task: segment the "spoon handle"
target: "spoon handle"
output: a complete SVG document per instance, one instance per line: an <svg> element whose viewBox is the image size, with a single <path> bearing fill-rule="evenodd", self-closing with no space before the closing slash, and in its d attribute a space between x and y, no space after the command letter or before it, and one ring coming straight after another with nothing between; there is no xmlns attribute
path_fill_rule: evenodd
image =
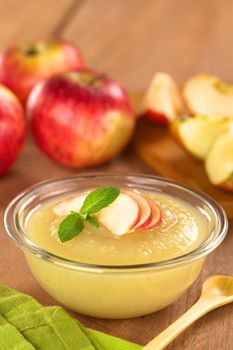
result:
<svg viewBox="0 0 233 350"><path fill-rule="evenodd" d="M163 349L183 331L195 321L199 318L207 313L213 308L207 306L206 300L201 298L191 307L191 308L172 324L166 329L146 345L142 350L159 350Z"/></svg>

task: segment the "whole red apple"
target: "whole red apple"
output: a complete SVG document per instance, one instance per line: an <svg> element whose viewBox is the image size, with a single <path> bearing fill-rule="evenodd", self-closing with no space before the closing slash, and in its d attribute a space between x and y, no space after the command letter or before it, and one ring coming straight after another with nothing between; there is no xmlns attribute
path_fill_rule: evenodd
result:
<svg viewBox="0 0 233 350"><path fill-rule="evenodd" d="M17 97L8 89L0 84L0 175L6 173L17 158L21 149L23 143L25 132L25 120L22 107Z"/></svg>
<svg viewBox="0 0 233 350"><path fill-rule="evenodd" d="M61 164L72 167L84 167L96 165L109 160L119 153L125 146L128 142L134 128L135 120L129 99L127 94L120 84L108 77L86 69L74 72L70 72L49 78L37 84L30 95L27 105L27 112L31 125L32 132L39 147L49 156Z"/></svg>
<svg viewBox="0 0 233 350"><path fill-rule="evenodd" d="M84 62L78 48L73 44L64 40L47 40L49 41L44 41L18 45L13 46L7 49L0 54L0 83L8 87L16 94L24 105L30 92L37 82L42 79L49 77L55 74L62 73L67 71L84 67Z"/></svg>

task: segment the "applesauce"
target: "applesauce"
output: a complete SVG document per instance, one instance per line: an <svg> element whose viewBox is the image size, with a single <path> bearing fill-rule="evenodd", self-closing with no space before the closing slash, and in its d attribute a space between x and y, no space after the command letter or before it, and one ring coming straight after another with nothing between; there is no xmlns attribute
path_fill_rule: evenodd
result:
<svg viewBox="0 0 233 350"><path fill-rule="evenodd" d="M168 305L178 298L196 279L202 267L205 256L221 242L226 234L227 226L226 216L220 207L208 197L171 181L154 177L98 175L63 179L40 184L24 193L11 203L4 218L9 236L24 250L31 271L41 286L54 298L69 308L81 313L96 317L113 318L124 318L135 317L151 313ZM85 224L85 229L75 238L65 243L60 243L57 233L60 218L53 213L52 208L62 199L69 198L74 194L83 192L106 184L133 189L148 196L160 205L163 217L161 225L153 230L133 232L120 237L114 237L103 225L98 228Z"/></svg>
<svg viewBox="0 0 233 350"><path fill-rule="evenodd" d="M52 209L59 201L68 199L64 197L42 204L32 212L27 222L26 233L33 242L50 252L65 258L84 263L107 265L129 265L150 263L172 258L187 253L197 247L205 240L207 231L206 222L197 210L184 201L176 200L169 196L158 194L150 194L143 192L144 196L153 200L160 206L162 213L162 222L160 226L154 229L144 231L132 232L120 237L115 236L102 225L97 229L85 221L85 229L78 236L67 242L61 243L58 237L58 226L63 218L54 214ZM76 192L72 197L78 195Z"/></svg>

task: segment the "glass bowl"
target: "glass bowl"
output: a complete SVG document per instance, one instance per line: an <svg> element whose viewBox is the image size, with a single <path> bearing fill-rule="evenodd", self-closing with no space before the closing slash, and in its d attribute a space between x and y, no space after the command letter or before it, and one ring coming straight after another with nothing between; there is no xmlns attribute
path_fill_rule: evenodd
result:
<svg viewBox="0 0 233 350"><path fill-rule="evenodd" d="M165 307L179 298L196 279L200 273L205 257L221 243L227 233L228 223L227 218L223 210L213 199L202 193L174 182L170 180L153 176L129 175L95 175L79 176L52 180L40 183L32 187L20 194L11 202L6 210L4 220L6 230L9 236L24 253L31 271L38 282L47 293L67 307L77 312L100 318L128 318L140 316L154 312ZM195 207L206 220L208 229L204 242L197 248L183 255L170 259L157 262L137 265L122 265L112 266L88 264L70 260L53 254L32 242L25 233L25 227L29 214L44 201L59 195L80 191L84 192L89 188L98 187L105 185L115 185L147 191L164 193L187 202Z"/></svg>

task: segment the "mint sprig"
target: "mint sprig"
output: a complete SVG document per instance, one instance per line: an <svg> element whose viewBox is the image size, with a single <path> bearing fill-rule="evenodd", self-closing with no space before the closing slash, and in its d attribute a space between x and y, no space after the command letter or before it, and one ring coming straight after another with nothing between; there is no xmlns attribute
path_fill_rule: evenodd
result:
<svg viewBox="0 0 233 350"><path fill-rule="evenodd" d="M96 227L100 226L98 220L89 214L94 214L98 212L102 209L108 206L117 198L120 193L120 188L115 186L105 186L96 189L88 194L79 212L72 212L63 219L59 226L58 230L58 234L59 238L62 243L71 240L82 232L84 228L84 221L87 221L94 226Z"/></svg>

